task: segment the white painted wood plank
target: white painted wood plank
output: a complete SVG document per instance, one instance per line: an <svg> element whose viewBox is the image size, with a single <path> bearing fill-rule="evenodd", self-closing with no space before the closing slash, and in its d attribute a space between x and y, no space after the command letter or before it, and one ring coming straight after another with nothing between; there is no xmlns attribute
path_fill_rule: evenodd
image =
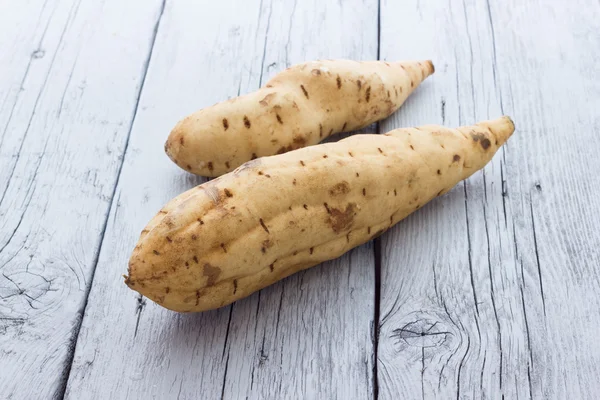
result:
<svg viewBox="0 0 600 400"><path fill-rule="evenodd" d="M276 399L290 399L313 398L334 399L373 398L373 344L372 335L375 285L373 245L369 243L354 250L340 258L297 274L231 306L231 315L225 352L227 368L224 390L225 398ZM332 0L312 0L299 2L283 1L265 5L263 13L269 27L264 49L263 82L278 71L292 64L314 59L343 58L358 59L377 59L377 2L358 0L340 2ZM374 132L375 128L370 126L367 131Z"/></svg>
<svg viewBox="0 0 600 400"><path fill-rule="evenodd" d="M394 118L382 125L382 130L423 123L466 124L507 113L514 118L517 128L515 135L484 171L475 175L467 182L413 215L382 238L381 313L378 349L378 377L380 398L397 398L399 393L408 394L403 398L593 398L600 389L597 378L600 352L594 333L600 329L599 264L598 246L600 236L592 221L597 221L593 210L598 208L598 174L586 172L599 169L597 140L599 99L597 50L599 42L594 30L600 9L592 1L508 2L474 0L444 4L419 1L397 2L382 0L381 56L396 59L399 54L412 58L433 57L437 67L431 91L414 95ZM396 40L410 34L414 41Z"/></svg>
<svg viewBox="0 0 600 400"><path fill-rule="evenodd" d="M0 120L2 128L0 147L0 390L2 398L54 398L62 395L73 352L73 347L96 261L98 249L137 98L158 8L156 2L136 1L124 8L119 1L49 1L43 2L3 2L0 23L2 50L0 60L2 74Z"/></svg>
<svg viewBox="0 0 600 400"><path fill-rule="evenodd" d="M497 55L507 61L505 68L498 67L499 90L506 106L512 108L522 132L507 149L507 175L514 179L506 184L508 204L512 210L516 235L518 265L522 264L523 294L531 352L530 369L534 398L596 398L600 390L600 346L595 337L600 330L600 233L598 223L600 176L594 172L600 169L598 134L600 130L600 70L598 22L600 18L599 2L582 0L570 2L540 0L524 5L517 1L506 4L493 3L491 8L496 36Z"/></svg>
<svg viewBox="0 0 600 400"><path fill-rule="evenodd" d="M22 86L24 77L27 75L32 64L42 64L41 60L45 54L45 50L39 48L40 41L48 30L56 27L48 24L51 17L59 6L59 1L42 2L34 0L29 1L3 1L0 7L3 11L0 15L0 76L4 79L0 80L0 127L1 131L0 142L6 131L6 127L17 103L16 99L26 88ZM58 40L58 35L53 36L51 32L44 44L48 47L54 46L56 42L49 42L48 38ZM66 18L69 14L63 12L62 16ZM9 162L1 158L1 162ZM28 89L34 89L30 85ZM49 57L44 61L48 62Z"/></svg>
<svg viewBox="0 0 600 400"><path fill-rule="evenodd" d="M158 31L157 39L111 213L78 342L66 394L67 399L94 398L127 398L186 399L217 398L221 397L226 365L224 353L229 315L228 308L200 314L176 314L142 298L125 286L122 276L141 230L162 206L173 197L203 181L179 169L164 153L163 145L171 129L179 119L193 111L255 88L260 74L266 27L259 0L245 2L217 1L167 1Z"/></svg>

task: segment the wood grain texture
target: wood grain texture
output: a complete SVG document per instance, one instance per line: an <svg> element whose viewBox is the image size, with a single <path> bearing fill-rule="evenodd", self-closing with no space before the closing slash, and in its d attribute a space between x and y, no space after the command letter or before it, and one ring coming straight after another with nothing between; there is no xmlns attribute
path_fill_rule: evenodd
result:
<svg viewBox="0 0 600 400"><path fill-rule="evenodd" d="M17 23L1 24L3 47L3 72L2 89L4 98L0 114L4 124L0 144L1 163L0 174L0 391L3 398L61 398L72 357L73 349L97 257L98 247L108 212L145 65L157 11L156 3L140 1L130 4L136 11L135 16L125 16L119 1L93 2L47 1L24 4L13 2L3 5L3 16L16 15ZM104 63L107 59L113 60L109 70Z"/></svg>
<svg viewBox="0 0 600 400"><path fill-rule="evenodd" d="M0 0L0 329L0 398L233 398L379 398L594 399L600 391L600 348L595 335L600 329L600 234L597 228L600 187L597 134L600 130L599 4L592 0L507 0L452 0L444 2L351 0L147 1ZM433 123L456 126L508 114L516 121L516 133L485 170L408 218L379 239L340 258L291 277L229 307L207 313L183 315L164 310L126 288L121 277L141 228L169 199L203 180L180 171L165 155L161 146L178 119L200 108L256 89L279 70L297 62L318 58L376 59L379 52L382 59L433 59L437 70L379 130Z"/></svg>
<svg viewBox="0 0 600 400"><path fill-rule="evenodd" d="M507 114L512 116L518 128L513 137L487 168L442 198L437 199L382 237L380 324L378 347L378 368L379 398L395 398L402 392L405 398L592 398L600 389L597 379L600 350L594 335L600 328L598 249L600 236L592 221L598 221L592 210L598 207L598 175L594 173L600 166L593 143L599 122L598 59L593 50L599 46L599 36L592 30L600 9L593 1L566 2L468 1L443 4L419 1L399 2L382 0L381 57L395 59L400 54L409 58L433 57L437 71L430 90L412 97L398 114L382 125L382 132L396 127L435 122L452 126ZM394 40L411 34L415 41Z"/></svg>
<svg viewBox="0 0 600 400"><path fill-rule="evenodd" d="M77 398L92 392L98 399L112 396L201 398L299 398L305 393L320 394L328 398L372 396L373 252L372 246L367 245L335 261L302 273L226 308L201 314L177 315L137 296L124 285L121 277L141 228L167 200L201 181L179 170L164 155L162 145L173 124L182 116L198 108L256 89L273 74L295 62L324 57L376 58L376 4L355 1L348 5L335 2L263 2L243 3L228 1L217 3L167 2L122 175L120 181L79 339L66 398ZM361 35L347 35L344 28L346 22L360 26ZM318 24L310 23L316 10ZM231 6L238 7L238 12L230 14Z"/></svg>

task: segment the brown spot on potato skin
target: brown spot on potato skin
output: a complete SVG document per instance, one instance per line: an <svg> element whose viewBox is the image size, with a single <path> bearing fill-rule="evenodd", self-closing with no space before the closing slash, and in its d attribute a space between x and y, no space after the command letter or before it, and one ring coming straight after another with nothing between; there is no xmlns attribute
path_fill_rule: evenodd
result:
<svg viewBox="0 0 600 400"><path fill-rule="evenodd" d="M252 153L251 160L253 160L257 159L257 157L256 153Z"/></svg>
<svg viewBox="0 0 600 400"><path fill-rule="evenodd" d="M309 249L309 252L312 256L314 249L313 247L312 247Z"/></svg>
<svg viewBox="0 0 600 400"><path fill-rule="evenodd" d="M378 147L379 148L377 148L380 153L383 154L383 150L382 149Z"/></svg>
<svg viewBox="0 0 600 400"><path fill-rule="evenodd" d="M229 162L225 162L225 164L226 168L230 168L230 163Z"/></svg>
<svg viewBox="0 0 600 400"><path fill-rule="evenodd" d="M461 157L457 154L456 153L453 157L453 162L457 162L460 161Z"/></svg>
<svg viewBox="0 0 600 400"><path fill-rule="evenodd" d="M222 272L220 268L212 266L211 264L207 263L206 262L203 266L203 275L208 278L207 279L207 286L213 286L216 282L216 281Z"/></svg>
<svg viewBox="0 0 600 400"><path fill-rule="evenodd" d="M193 258L194 262L198 264L199 263L198 259L196 255L194 255Z"/></svg>
<svg viewBox="0 0 600 400"><path fill-rule="evenodd" d="M344 122L344 123L341 130L342 132L345 131L346 125L347 127L347 122Z"/></svg>
<svg viewBox="0 0 600 400"><path fill-rule="evenodd" d="M233 195L229 189L225 188L224 191L225 195L230 198L234 196Z"/></svg>
<svg viewBox="0 0 600 400"><path fill-rule="evenodd" d="M165 292L167 295L170 291L170 288L168 287L165 288Z"/></svg>
<svg viewBox="0 0 600 400"><path fill-rule="evenodd" d="M356 82L358 87L359 92L360 91L362 87L362 83L361 80L357 80Z"/></svg>
<svg viewBox="0 0 600 400"><path fill-rule="evenodd" d="M362 191L363 196L366 196L366 188L363 188Z"/></svg>
<svg viewBox="0 0 600 400"><path fill-rule="evenodd" d="M227 251L226 247L224 243L221 243L220 246L223 250L225 254L226 252L227 254Z"/></svg>
<svg viewBox="0 0 600 400"><path fill-rule="evenodd" d="M414 81L411 80L411 87L414 87Z"/></svg>
<svg viewBox="0 0 600 400"><path fill-rule="evenodd" d="M340 76L338 75L336 79L337 84L337 88L340 89L341 89L342 84Z"/></svg>
<svg viewBox="0 0 600 400"><path fill-rule="evenodd" d="M354 217L355 204L349 203L344 210L334 208L330 208L331 213L328 217L327 221L335 233L338 233L348 228L352 225Z"/></svg>
<svg viewBox="0 0 600 400"><path fill-rule="evenodd" d="M198 223L199 221L200 225L203 225L204 223L202 219L198 218L197 221Z"/></svg>
<svg viewBox="0 0 600 400"><path fill-rule="evenodd" d="M300 159L300 164L303 166L305 166L305 163L301 160Z"/></svg>
<svg viewBox="0 0 600 400"><path fill-rule="evenodd" d="M273 263L269 265L270 271L273 272L274 270L274 263Z"/></svg>
<svg viewBox="0 0 600 400"><path fill-rule="evenodd" d="M179 141L182 147L184 144L184 138L182 135L179 140Z"/></svg>
<svg viewBox="0 0 600 400"><path fill-rule="evenodd" d="M193 234L191 236L192 241L193 240L197 240L197 235Z"/></svg>
<svg viewBox="0 0 600 400"><path fill-rule="evenodd" d="M300 147L304 146L306 144L306 140L304 137L297 135L298 136L294 136L293 141L294 144Z"/></svg>
<svg viewBox="0 0 600 400"><path fill-rule="evenodd" d="M249 129L251 128L251 123L247 116L244 116L243 120L244 122L244 126Z"/></svg>
<svg viewBox="0 0 600 400"><path fill-rule="evenodd" d="M212 162L208 162L207 165L208 169L211 171L213 171L214 167L213 168L213 164Z"/></svg>
<svg viewBox="0 0 600 400"><path fill-rule="evenodd" d="M172 241L172 239L168 236L165 237L168 242L171 243Z"/></svg>
<svg viewBox="0 0 600 400"><path fill-rule="evenodd" d="M438 175L441 175L441 170L438 169L437 172Z"/></svg>
<svg viewBox="0 0 600 400"><path fill-rule="evenodd" d="M321 71L318 69L314 69L310 72L314 75L317 76L321 75Z"/></svg>
<svg viewBox="0 0 600 400"><path fill-rule="evenodd" d="M481 133L471 132L470 134L474 142L479 142L481 146L484 150L486 150L491 146L491 142L485 135Z"/></svg>
<svg viewBox="0 0 600 400"><path fill-rule="evenodd" d="M229 124L227 119L225 118L223 118L222 123L225 131L229 128Z"/></svg>
<svg viewBox="0 0 600 400"><path fill-rule="evenodd" d="M322 124L319 124L319 137L323 137L323 128Z"/></svg>
<svg viewBox="0 0 600 400"><path fill-rule="evenodd" d="M156 255L160 255L160 254L157 250L153 250L153 253Z"/></svg>
<svg viewBox="0 0 600 400"><path fill-rule="evenodd" d="M306 210L308 210L308 206L305 204L304 203L303 208Z"/></svg>
<svg viewBox="0 0 600 400"><path fill-rule="evenodd" d="M303 92L304 96L308 99L309 99L309 95L307 91L304 86L305 85L300 85L301 89Z"/></svg>
<svg viewBox="0 0 600 400"><path fill-rule="evenodd" d="M371 87L369 87L371 86L367 87L365 97L366 102L369 102L370 98L371 91Z"/></svg>
<svg viewBox="0 0 600 400"><path fill-rule="evenodd" d="M348 152L348 154L350 157L354 157L352 152Z"/></svg>
<svg viewBox="0 0 600 400"><path fill-rule="evenodd" d="M273 242L272 244L271 240L267 239L262 242L262 245L264 249L268 249L273 246Z"/></svg>
<svg viewBox="0 0 600 400"><path fill-rule="evenodd" d="M233 281L233 285L234 291L233 289L233 294L236 294L238 286L238 282L237 279L234 279Z"/></svg>
<svg viewBox="0 0 600 400"><path fill-rule="evenodd" d="M297 183L297 182L296 178L294 178L292 183L294 184L292 185L296 185Z"/></svg>
<svg viewBox="0 0 600 400"><path fill-rule="evenodd" d="M280 115L278 114L276 114L277 121L281 124L283 124L283 122Z"/></svg>
<svg viewBox="0 0 600 400"><path fill-rule="evenodd" d="M262 218L259 219L260 224L262 227L266 232L266 233L270 234L270 233L267 227Z"/></svg>
<svg viewBox="0 0 600 400"><path fill-rule="evenodd" d="M348 182L344 181L341 182L335 185L329 190L329 194L334 197L337 196L347 194L350 190L350 188Z"/></svg>
<svg viewBox="0 0 600 400"><path fill-rule="evenodd" d="M329 134L329 136L333 134L333 129L334 128L330 129Z"/></svg>
<svg viewBox="0 0 600 400"><path fill-rule="evenodd" d="M414 146L412 145L410 145L410 147L413 151L414 150Z"/></svg>
<svg viewBox="0 0 600 400"><path fill-rule="evenodd" d="M371 227L369 226L367 230L367 233L370 234L371 232Z"/></svg>
<svg viewBox="0 0 600 400"><path fill-rule="evenodd" d="M283 146L278 149L277 154L282 154L287 152L290 151L294 150L294 147L291 145L287 146Z"/></svg>
<svg viewBox="0 0 600 400"><path fill-rule="evenodd" d="M197 290L196 293L196 300L195 305L198 306L199 304L199 300L201 295L200 290Z"/></svg>
<svg viewBox="0 0 600 400"><path fill-rule="evenodd" d="M331 211L329 207L328 206L328 202L327 204L325 201L324 206L328 214L331 214Z"/></svg>

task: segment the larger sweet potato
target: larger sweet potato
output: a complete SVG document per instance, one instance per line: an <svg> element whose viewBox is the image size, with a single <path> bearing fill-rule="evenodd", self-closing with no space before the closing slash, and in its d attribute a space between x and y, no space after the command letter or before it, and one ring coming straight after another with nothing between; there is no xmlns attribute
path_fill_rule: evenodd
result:
<svg viewBox="0 0 600 400"><path fill-rule="evenodd" d="M316 144L331 134L358 129L388 116L397 110L418 85L435 70L431 61L415 62L385 62L381 61L363 62L344 60L327 60L296 65L278 74L258 91L217 104L194 113L178 123L165 143L165 151L174 162L182 168L195 174L207 176L217 176L230 171L247 161L258 157L279 154L295 149Z"/></svg>
<svg viewBox="0 0 600 400"><path fill-rule="evenodd" d="M380 234L436 196L441 195L485 165L515 129L508 116L472 126L452 129L432 125L392 131L386 134L357 135L338 142L319 145L276 156L262 158L248 162L231 173L187 191L166 205L144 231L131 256L126 284L164 307L178 311L201 311L224 306L298 271L337 257Z"/></svg>

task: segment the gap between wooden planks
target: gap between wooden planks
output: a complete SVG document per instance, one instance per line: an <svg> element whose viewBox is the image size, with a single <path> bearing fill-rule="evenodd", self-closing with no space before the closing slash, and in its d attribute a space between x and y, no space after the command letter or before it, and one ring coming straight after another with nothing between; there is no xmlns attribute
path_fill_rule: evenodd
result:
<svg viewBox="0 0 600 400"><path fill-rule="evenodd" d="M135 1L126 5L110 0L102 3L93 1L48 0L44 2L24 1L5 3L0 18L0 66L3 78L0 84L0 284L0 390L2 398L58 398L62 397L108 213L140 92L156 21L157 2Z"/></svg>

